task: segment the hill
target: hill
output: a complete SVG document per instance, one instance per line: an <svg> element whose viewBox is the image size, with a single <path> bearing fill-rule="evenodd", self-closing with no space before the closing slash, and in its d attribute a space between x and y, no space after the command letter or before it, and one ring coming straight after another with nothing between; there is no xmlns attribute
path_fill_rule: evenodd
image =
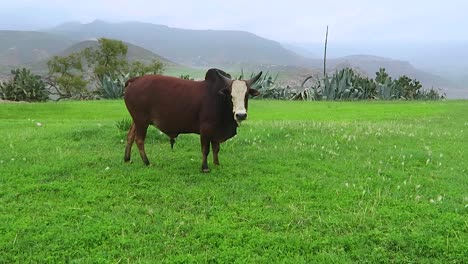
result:
<svg viewBox="0 0 468 264"><path fill-rule="evenodd" d="M175 65L175 63L148 50L138 46L129 43L124 43L128 46L127 57L128 61L139 61L148 63L155 59L160 61L167 65ZM87 40L75 44L70 47L53 55L63 56L67 56L72 53L81 51L87 48L97 48L99 44L97 40Z"/></svg>
<svg viewBox="0 0 468 264"><path fill-rule="evenodd" d="M33 64L45 59L73 44L74 42L69 38L62 35L53 34L53 33L29 31L18 31L0 30L0 65L7 66L16 66L20 65Z"/></svg>
<svg viewBox="0 0 468 264"><path fill-rule="evenodd" d="M251 64L259 65L263 64L306 65L308 60L285 48L280 43L260 37L252 33L241 31L215 30L196 30L173 28L167 26L136 22L112 23L97 20L89 24L65 23L48 31L71 38L83 40L92 38L105 37L118 39L138 45L178 63L194 66L221 66Z"/></svg>

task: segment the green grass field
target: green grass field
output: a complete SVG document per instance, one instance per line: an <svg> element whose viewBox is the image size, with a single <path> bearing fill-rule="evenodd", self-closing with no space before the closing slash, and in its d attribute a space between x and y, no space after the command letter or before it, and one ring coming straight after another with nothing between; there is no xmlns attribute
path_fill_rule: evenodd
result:
<svg viewBox="0 0 468 264"><path fill-rule="evenodd" d="M220 166L216 167L210 162L211 174L200 174L201 155L198 135L180 135L173 152L166 137L153 128L149 130L146 147L151 166L144 166L134 145L131 164L123 164L125 132L116 128L116 122L129 117L122 101L84 101L34 104L0 104L0 263L156 263L160 262L243 263L467 263L468 244L468 101L422 102L332 102L250 101L249 118L239 129L236 137L221 145Z"/></svg>

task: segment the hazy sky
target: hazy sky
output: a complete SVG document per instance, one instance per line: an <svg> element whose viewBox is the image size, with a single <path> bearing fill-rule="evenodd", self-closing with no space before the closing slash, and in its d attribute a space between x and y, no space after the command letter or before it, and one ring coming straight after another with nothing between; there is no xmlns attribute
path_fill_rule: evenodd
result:
<svg viewBox="0 0 468 264"><path fill-rule="evenodd" d="M173 27L196 29L218 29L245 30L277 41L297 43L322 42L324 37L326 25L330 26L329 39L336 42L352 43L367 42L421 42L425 41L440 42L468 41L468 0L389 0L385 1L371 0L359 0L341 1L337 0L307 1L292 0L282 1L247 0L227 1L204 0L192 1L169 0L165 1L137 0L28 0L2 0L0 12L0 29L40 29L46 27L51 27L66 21L90 22L96 19L100 19L111 22L130 21L140 21L167 25Z"/></svg>

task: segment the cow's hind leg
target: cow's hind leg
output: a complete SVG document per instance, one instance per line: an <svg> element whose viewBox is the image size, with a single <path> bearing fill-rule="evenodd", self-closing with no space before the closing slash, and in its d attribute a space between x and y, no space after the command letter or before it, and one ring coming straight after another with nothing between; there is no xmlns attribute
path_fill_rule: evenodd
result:
<svg viewBox="0 0 468 264"><path fill-rule="evenodd" d="M210 140L205 136L201 135L200 139L201 141L201 148L203 156L202 165L202 169L201 167L202 172L206 173L210 171L208 167L207 158L208 155L210 150Z"/></svg>
<svg viewBox="0 0 468 264"><path fill-rule="evenodd" d="M213 161L215 165L220 165L218 157L218 155L220 148L220 143L215 141L211 141L211 145L213 153Z"/></svg>
<svg viewBox="0 0 468 264"><path fill-rule="evenodd" d="M132 122L131 126L127 134L127 142L125 150L124 160L125 162L129 162L130 161L131 153L131 149L135 139L135 124L136 123Z"/></svg>
<svg viewBox="0 0 468 264"><path fill-rule="evenodd" d="M144 163L144 164L148 166L150 164L145 151L144 143L146 136L149 123L136 123L135 121L136 131L135 140L141 157Z"/></svg>

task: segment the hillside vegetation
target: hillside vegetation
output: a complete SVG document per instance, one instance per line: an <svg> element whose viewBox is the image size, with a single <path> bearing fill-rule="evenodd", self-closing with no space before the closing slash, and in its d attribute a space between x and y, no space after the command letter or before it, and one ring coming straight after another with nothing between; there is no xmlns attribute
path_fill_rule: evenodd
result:
<svg viewBox="0 0 468 264"><path fill-rule="evenodd" d="M128 48L127 55L126 53L126 58L129 62L138 61L145 63L153 62L153 60L158 60L166 65L175 65L173 62L150 51L144 48L128 43L124 43ZM80 52L87 48L96 49L100 46L97 40L86 40L88 41L83 41L75 44L68 48L55 54L55 55L64 57L74 53Z"/></svg>
<svg viewBox="0 0 468 264"><path fill-rule="evenodd" d="M47 71L47 61L54 56L67 56L72 53L81 51L87 48L96 48L98 44L97 40L92 40L76 41L75 38L52 33L27 31L0 31L0 74L8 75L13 68L20 66L25 66L29 68L36 74L44 75ZM157 59L169 67L181 67L170 60L141 47L130 43L125 43L128 47L127 58L130 62L137 61L147 63Z"/></svg>

